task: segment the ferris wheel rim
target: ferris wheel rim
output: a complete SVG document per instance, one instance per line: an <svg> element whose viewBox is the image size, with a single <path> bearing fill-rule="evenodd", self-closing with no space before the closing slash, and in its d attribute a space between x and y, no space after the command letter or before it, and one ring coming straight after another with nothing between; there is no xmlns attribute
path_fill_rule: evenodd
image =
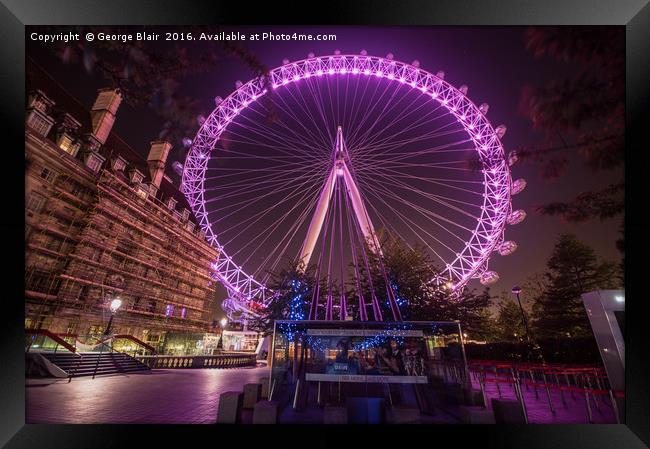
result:
<svg viewBox="0 0 650 449"><path fill-rule="evenodd" d="M381 78L408 86L435 100L451 114L469 136L481 161L484 184L483 203L476 227L463 249L456 253L456 258L444 266L441 276L453 282L452 291L461 288L471 279L486 271L490 255L503 239L503 234L511 208L511 177L500 138L488 119L467 95L445 80L415 65L392 59L374 56L349 54L336 55L316 56L284 64L237 87L229 96L219 102L209 116L201 124L192 142L183 167L181 188L208 242L219 251L219 258L211 266L213 275L223 283L231 296L237 296L245 301L253 301L256 297L264 306L270 297L268 288L248 274L229 256L213 230L205 207L204 186L207 164L219 138L233 120L245 109L268 93L310 77L344 76L355 75Z"/></svg>

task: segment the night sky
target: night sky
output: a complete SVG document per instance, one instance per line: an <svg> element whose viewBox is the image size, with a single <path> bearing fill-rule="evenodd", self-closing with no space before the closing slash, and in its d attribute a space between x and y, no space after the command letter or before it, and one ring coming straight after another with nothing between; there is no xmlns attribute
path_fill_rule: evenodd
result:
<svg viewBox="0 0 650 449"><path fill-rule="evenodd" d="M270 69L281 65L283 57L293 61L305 58L310 51L318 55L333 54L337 48L342 53L357 53L364 48L370 55L383 56L393 52L395 59L409 63L416 59L420 61L420 67L433 73L444 69L446 80L456 87L466 83L469 87L468 95L477 105L486 102L491 106L487 117L494 126L505 124L508 129L503 141L506 152L514 148L540 144L546 136L533 130L530 121L517 111L522 88L527 84L542 85L548 80L561 77L576 68L547 58L537 60L525 48L524 27L384 27L266 27L248 28L224 27L223 31L297 33L333 33L338 36L336 42L248 42L242 43ZM529 215L522 224L506 228L506 239L516 241L520 248L512 255L504 257L494 254L489 266L498 272L502 279L490 289L496 294L524 282L527 277L542 270L560 233L574 233L596 250L599 256L618 262L620 255L615 246L621 218L577 224L567 223L556 217L543 216L533 212L534 205L555 201L567 201L582 192L605 186L622 178L621 171L594 173L584 168L580 159L573 153L567 174L552 182L542 181L536 164L517 164L512 169L513 179L524 177L528 182L527 188L513 199L513 209L525 209ZM98 72L88 76L81 64L65 65L40 44L28 42L28 54L73 95L90 108L98 89L106 83ZM182 92L201 101L206 116L213 108L213 98L217 95L225 97L233 91L235 80L248 81L253 75L250 69L237 59L228 58L211 73L184 79ZM151 141L156 140L162 126L161 120L149 111L134 109L123 103L118 112L114 130L137 151L146 156ZM170 155L169 163L180 158L180 142L172 142L175 148ZM202 45L215 45L204 42L187 43L191 51L200 51ZM192 31L184 28L169 28L168 31ZM36 27L27 27L27 32L36 31ZM478 281L473 281L473 286L480 287Z"/></svg>

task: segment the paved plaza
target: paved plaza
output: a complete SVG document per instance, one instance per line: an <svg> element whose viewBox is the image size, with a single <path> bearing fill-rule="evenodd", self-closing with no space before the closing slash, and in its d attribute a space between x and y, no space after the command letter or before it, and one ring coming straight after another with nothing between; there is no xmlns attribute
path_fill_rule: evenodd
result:
<svg viewBox="0 0 650 449"><path fill-rule="evenodd" d="M220 394L227 391L241 391L246 383L257 382L268 374L266 366L234 369L164 369L134 374L79 378L71 380L29 379L26 386L26 422L33 423L215 423ZM564 401L557 391L551 393L551 400L555 413L551 413L546 393L542 388L535 394L534 389L522 388L530 423L588 423L588 411L584 394L564 392ZM591 402L592 421L598 423L616 423L611 404L601 396L598 402ZM486 392L488 399L500 397L511 399L515 398L514 388L506 385L501 386L500 395L494 384L488 384ZM457 421L442 413L433 422L452 422ZM301 422L300 414L287 409L284 414L291 413L293 422Z"/></svg>
<svg viewBox="0 0 650 449"><path fill-rule="evenodd" d="M144 373L96 377L74 378L70 383L66 380L42 380L28 379L26 387L26 423L33 423L188 423L215 424L220 393L242 389L244 384L258 381L269 373L265 366L233 369L172 369L154 370Z"/></svg>

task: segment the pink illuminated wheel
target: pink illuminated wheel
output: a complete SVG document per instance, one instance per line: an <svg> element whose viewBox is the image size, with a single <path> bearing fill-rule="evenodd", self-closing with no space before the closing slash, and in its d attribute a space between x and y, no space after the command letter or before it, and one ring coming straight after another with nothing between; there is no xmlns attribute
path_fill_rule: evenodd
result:
<svg viewBox="0 0 650 449"><path fill-rule="evenodd" d="M336 148L345 148L344 157L351 176L346 185L354 184L358 191L358 201L377 235L397 237L410 247L420 245L427 250L442 273L435 283L457 291L474 277L486 285L499 279L496 272L488 270L488 262L494 251L506 256L516 250L516 243L504 240L504 226L522 221L526 213L511 209L511 195L524 190L525 180L511 181L509 167L516 159L516 154L506 159L501 141L505 126L493 127L486 117L487 103L477 107L467 96L467 86L456 88L444 80L444 72L433 74L421 69L417 61L408 64L394 60L391 54L385 58L362 55L340 55L314 57L282 65L263 77L236 84L236 90L224 99L215 98L216 107L207 118L199 118L200 128L194 139L186 142L190 147L183 169L182 189L209 242L220 250L220 258L213 264L214 276L227 287L230 298L224 303L229 311L252 311L267 304L273 294L265 287L270 274L302 254L322 202ZM348 254L358 241L350 205L344 192L332 194L322 219L309 261L325 268L342 286L351 284L349 266L360 262L362 256Z"/></svg>

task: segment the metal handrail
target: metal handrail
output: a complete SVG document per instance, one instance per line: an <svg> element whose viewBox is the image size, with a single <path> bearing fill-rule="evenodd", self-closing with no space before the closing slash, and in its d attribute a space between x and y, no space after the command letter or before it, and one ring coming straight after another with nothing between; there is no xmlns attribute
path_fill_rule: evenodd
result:
<svg viewBox="0 0 650 449"><path fill-rule="evenodd" d="M76 348L68 343L58 335L49 331L45 329L25 329L26 335L42 335L47 337L51 339L71 352L76 354ZM29 352L32 346L33 342L32 341L25 352Z"/></svg>
<svg viewBox="0 0 650 449"><path fill-rule="evenodd" d="M45 329L25 329L25 333L28 335L42 335L47 337L51 339L57 343L55 347L54 353L56 353L59 345L62 346L72 353L78 357L78 362L73 370L68 371L68 383L69 383L81 364L83 360L83 356L76 352L76 347L68 343L64 340L60 336ZM26 354L30 350L33 344L33 338L26 351Z"/></svg>
<svg viewBox="0 0 650 449"><path fill-rule="evenodd" d="M83 360L83 356L80 354L78 354L79 356L78 362L74 368L68 372L68 383L70 383L74 374L76 374L77 371Z"/></svg>
<svg viewBox="0 0 650 449"><path fill-rule="evenodd" d="M154 347L133 336L126 334L117 334L119 335L115 335L111 338L115 339L120 338L129 340L141 346L149 351L153 354L156 354L156 351Z"/></svg>

